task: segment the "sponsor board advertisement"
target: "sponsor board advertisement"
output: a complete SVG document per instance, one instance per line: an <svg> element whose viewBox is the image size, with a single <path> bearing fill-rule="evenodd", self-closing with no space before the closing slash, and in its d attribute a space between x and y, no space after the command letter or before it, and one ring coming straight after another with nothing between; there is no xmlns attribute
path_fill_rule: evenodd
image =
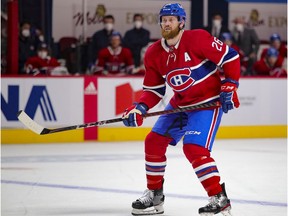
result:
<svg viewBox="0 0 288 216"><path fill-rule="evenodd" d="M228 114L224 114L222 125L227 126L240 125L238 126L253 125L286 125L287 115L287 96L284 94L287 87L286 79L268 79L260 78L256 80L254 79L244 79L246 78L240 80L240 86L238 90L238 94L241 105L239 109L232 110ZM121 117L125 109L133 104L141 94L142 88L142 78L98 78L99 88L99 93L98 97L100 102L98 106L98 119L108 119L112 117ZM168 103L173 94L170 87L167 87L166 95L163 100L156 105L150 112L163 110ZM149 117L144 121L143 126L152 127L157 118L158 117ZM107 125L107 127L122 127L121 123L117 124ZM284 93L274 98L273 95L278 95L279 91ZM274 106L281 101L282 106ZM275 115L276 112L280 115ZM108 91L110 94L106 95Z"/></svg>
<svg viewBox="0 0 288 216"><path fill-rule="evenodd" d="M129 77L129 79L124 77L122 78L99 78L98 81L99 92L98 97L99 101L101 101L98 105L98 118L101 119L117 118L122 116L126 108L130 107L133 103L137 101L141 94L142 90L143 78L135 77ZM170 98L173 94L171 88L167 87L166 90L166 94L162 100L152 109L149 111L152 112L157 111L164 110L165 106L169 103ZM143 127L152 127L157 118L158 117L149 117L143 122ZM124 127L122 123L120 123L107 125L106 127Z"/></svg>
<svg viewBox="0 0 288 216"><path fill-rule="evenodd" d="M285 78L281 79L258 78L256 79L246 78L242 78L239 85L238 94L240 102L240 108L233 110L226 115L223 116L222 125L225 126L231 126L235 125L242 126L273 125L287 125L287 81Z"/></svg>
<svg viewBox="0 0 288 216"><path fill-rule="evenodd" d="M2 77L1 82L1 133L2 143L22 143L45 142L50 142L83 141L83 131L74 131L73 133L67 132L48 135L39 135L35 134L31 131L27 130L25 126L17 120L17 113L19 110L23 110L34 120L42 126L52 128L83 123L83 106L84 108L83 91L84 85L83 78L54 78L50 77L40 78L27 78L14 77L12 78Z"/></svg>
<svg viewBox="0 0 288 216"><path fill-rule="evenodd" d="M23 109L30 117L41 125L49 128L75 125L121 117L125 109L133 104L141 96L143 77L123 77L115 78L86 76L88 77L26 78L2 78L1 95L1 133L2 143L26 143L71 142L88 140L99 141L143 140L157 119L157 116L145 119L143 126L138 128L127 128L121 122L95 127L70 131L48 135L37 135L25 128L23 124L18 121L17 116L18 110ZM241 104L240 108L223 115L222 123L217 138L237 138L282 137L287 136L287 80L279 78L241 78L238 93ZM150 112L163 110L174 93L167 87L166 95Z"/></svg>
<svg viewBox="0 0 288 216"><path fill-rule="evenodd" d="M238 93L241 105L239 109L232 110L227 114L223 114L222 122L219 133L221 138L250 137L285 136L287 127L287 84L286 79L260 78L255 79L249 78L241 78ZM98 105L98 119L107 119L121 116L126 108L130 106L140 96L142 87L143 78L98 78L99 88L98 100L101 101ZM99 140L135 139L135 137L141 137L144 139L146 135L150 130L158 116L145 119L142 127L136 129L132 128L127 130L121 123L113 124L98 128ZM156 111L163 110L168 103L173 94L169 86L167 87L164 99L150 111ZM278 129L273 132L265 133L271 130L271 126ZM281 106L275 106L275 104L279 104L281 100ZM278 97L274 97L274 95L279 95ZM284 92L280 95L279 92Z"/></svg>
<svg viewBox="0 0 288 216"><path fill-rule="evenodd" d="M287 41L287 3L275 3L271 1L270 3L262 3L264 2L259 3L239 2L229 2L229 29L232 30L234 26L233 20L237 17L243 17L247 26L253 28L256 32L260 40L269 41L270 37L273 33L278 33L281 37L283 41Z"/></svg>
<svg viewBox="0 0 288 216"><path fill-rule="evenodd" d="M63 78L6 78L2 78L1 89L1 121L2 127L9 128L22 128L25 126L19 122L17 118L17 113L19 110L23 110L33 119L42 125L44 124L48 127L59 127L72 124L83 121L83 78L72 78L68 80Z"/></svg>
<svg viewBox="0 0 288 216"><path fill-rule="evenodd" d="M160 38L160 31L158 21L158 15L161 8L166 2L159 0L132 0L134 1L126 0L112 0L108 1L92 0L85 0L81 1L77 0L58 0L53 2L53 37L56 42L62 37L71 36L78 38L90 38L97 31L103 29L103 25L102 20L105 15L113 15L115 19L115 23L114 30L119 31L123 37L126 31L133 28L133 17L135 13L143 14L144 19L143 26L150 31L152 40ZM179 1L186 10L188 17L190 17L191 2L186 0L181 0ZM186 26L190 26L190 20L188 19L187 20Z"/></svg>

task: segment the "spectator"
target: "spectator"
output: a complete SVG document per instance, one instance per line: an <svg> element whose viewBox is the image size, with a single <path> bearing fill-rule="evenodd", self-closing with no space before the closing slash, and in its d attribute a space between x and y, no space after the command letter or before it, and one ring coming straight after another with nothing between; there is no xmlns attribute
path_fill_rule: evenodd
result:
<svg viewBox="0 0 288 216"><path fill-rule="evenodd" d="M233 37L231 33L229 32L226 32L222 33L219 39L230 47L237 51L239 55L241 66L241 72L245 72L247 69L247 58L244 58L244 52L241 50L240 49L236 44L233 39Z"/></svg>
<svg viewBox="0 0 288 216"><path fill-rule="evenodd" d="M279 34L274 33L274 34L271 35L270 40L270 47L272 47L276 49L277 50L278 50L280 56L284 57L282 58L287 58L287 47L282 43L281 38ZM265 58L266 55L269 48L267 48L263 50L261 54L261 58Z"/></svg>
<svg viewBox="0 0 288 216"><path fill-rule="evenodd" d="M279 77L287 77L287 72L286 70L282 68L283 62L283 57L279 55L279 51L272 47L271 47L267 50L266 55L264 58L262 58L254 64L253 69L255 71L256 75L266 76Z"/></svg>
<svg viewBox="0 0 288 216"><path fill-rule="evenodd" d="M132 54L130 50L128 48L122 47L121 42L121 34L118 32L113 32L110 38L110 46L104 48L99 51L98 60L97 58L94 74L115 75L120 75L131 74L133 70L134 66Z"/></svg>
<svg viewBox="0 0 288 216"><path fill-rule="evenodd" d="M20 30L19 43L19 71L20 73L24 73L24 65L26 61L28 58L36 55L35 39L31 35L31 27L30 23L26 22L24 22L21 26Z"/></svg>
<svg viewBox="0 0 288 216"><path fill-rule="evenodd" d="M105 48L109 45L109 39L113 31L114 27L115 20L113 16L111 15L106 15L103 19L103 23L104 27L103 29L96 32L94 34L92 37L91 46L91 60L90 65L92 61L93 63L91 64L94 64L97 58L100 49Z"/></svg>
<svg viewBox="0 0 288 216"><path fill-rule="evenodd" d="M150 39L150 32L144 28L143 27L143 16L140 14L135 14L133 18L134 26L134 27L126 32L124 36L124 46L130 49L132 53L134 60L135 67L139 67L141 63L141 49L149 43Z"/></svg>
<svg viewBox="0 0 288 216"><path fill-rule="evenodd" d="M230 32L228 28L222 25L222 23L223 19L221 14L219 13L215 13L212 17L212 21L211 25L209 25L204 29L207 31L212 35L218 38L220 37L223 32Z"/></svg>
<svg viewBox="0 0 288 216"><path fill-rule="evenodd" d="M242 75L246 76L247 75L253 75L252 69L253 65L257 59L257 53L259 49L260 43L258 36L254 29L245 27L245 22L243 18L244 17L239 17L234 20L235 25L232 31L232 34L234 38L234 40L237 46L242 50L244 54L244 58L248 59L247 60L247 70L242 72Z"/></svg>
<svg viewBox="0 0 288 216"><path fill-rule="evenodd" d="M36 29L34 30L35 32L34 31L35 37L35 47L38 47L42 45L40 44L46 43L45 38L43 33L40 29Z"/></svg>
<svg viewBox="0 0 288 216"><path fill-rule="evenodd" d="M46 44L41 44L37 51L37 55L28 58L25 64L25 69L26 73L34 76L41 75L64 75L68 74L67 69L64 67L60 67L60 63L58 62L56 58L50 56L48 48Z"/></svg>

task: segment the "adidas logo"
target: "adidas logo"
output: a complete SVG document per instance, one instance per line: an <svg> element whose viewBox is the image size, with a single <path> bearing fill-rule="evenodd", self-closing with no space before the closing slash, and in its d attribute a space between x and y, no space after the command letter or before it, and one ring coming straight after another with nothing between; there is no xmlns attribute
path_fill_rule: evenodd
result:
<svg viewBox="0 0 288 216"><path fill-rule="evenodd" d="M93 82L90 82L84 90L84 94L87 95L96 95L97 93L96 87L95 86Z"/></svg>

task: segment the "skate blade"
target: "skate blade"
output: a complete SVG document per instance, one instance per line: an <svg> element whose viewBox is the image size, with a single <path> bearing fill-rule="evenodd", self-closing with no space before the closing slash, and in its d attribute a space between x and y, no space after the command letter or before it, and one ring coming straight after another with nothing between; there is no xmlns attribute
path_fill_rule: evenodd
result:
<svg viewBox="0 0 288 216"><path fill-rule="evenodd" d="M225 216L232 216L231 211L230 213L231 207L229 207L227 208L222 211L221 212L222 215Z"/></svg>
<svg viewBox="0 0 288 216"><path fill-rule="evenodd" d="M159 206L155 206L144 209L134 209L133 207L131 214L134 215L140 216L143 215L151 215L162 214L164 213L164 209L162 205L157 205Z"/></svg>
<svg viewBox="0 0 288 216"><path fill-rule="evenodd" d="M232 216L231 211L230 213L231 207L230 206L220 212L219 213L220 213L224 216ZM213 216L216 214L213 213L200 213L200 216ZM217 214L218 214L217 212L216 215Z"/></svg>
<svg viewBox="0 0 288 216"><path fill-rule="evenodd" d="M201 213L198 215L203 216L214 216L214 213Z"/></svg>

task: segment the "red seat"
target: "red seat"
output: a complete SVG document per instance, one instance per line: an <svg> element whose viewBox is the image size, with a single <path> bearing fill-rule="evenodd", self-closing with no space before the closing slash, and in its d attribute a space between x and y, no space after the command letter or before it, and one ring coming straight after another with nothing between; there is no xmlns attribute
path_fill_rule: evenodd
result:
<svg viewBox="0 0 288 216"><path fill-rule="evenodd" d="M61 53L70 48L75 48L78 42L78 39L74 37L62 37L61 39L60 37L59 43L60 53Z"/></svg>

